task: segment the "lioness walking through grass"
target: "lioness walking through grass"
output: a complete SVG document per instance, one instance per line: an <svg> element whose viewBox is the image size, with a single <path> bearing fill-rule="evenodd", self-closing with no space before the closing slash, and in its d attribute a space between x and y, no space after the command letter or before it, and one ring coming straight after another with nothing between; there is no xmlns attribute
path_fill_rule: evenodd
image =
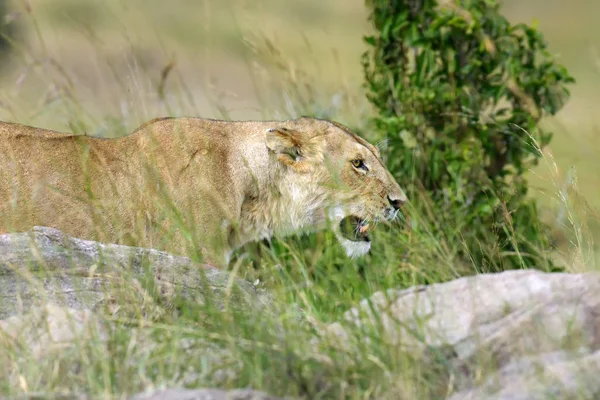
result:
<svg viewBox="0 0 600 400"><path fill-rule="evenodd" d="M330 223L349 256L365 254L370 248L369 230L379 220L394 218L407 197L382 162L378 149L342 125L334 122L304 117L287 121L224 121L194 118L164 118L151 120L126 137L113 139L67 134L11 123L0 123L0 233L26 230L35 225L55 227L75 237L158 248L178 252L201 250L207 262L219 266L226 265L233 250L247 242L300 231L320 229Z"/></svg>

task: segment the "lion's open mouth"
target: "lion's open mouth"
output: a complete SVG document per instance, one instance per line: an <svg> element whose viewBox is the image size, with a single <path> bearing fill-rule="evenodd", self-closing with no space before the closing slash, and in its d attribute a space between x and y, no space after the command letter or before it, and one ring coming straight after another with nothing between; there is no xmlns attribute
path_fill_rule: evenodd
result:
<svg viewBox="0 0 600 400"><path fill-rule="evenodd" d="M340 223L340 231L343 237L351 241L358 242L370 242L369 233L370 226L366 221L356 216L349 216L342 219Z"/></svg>

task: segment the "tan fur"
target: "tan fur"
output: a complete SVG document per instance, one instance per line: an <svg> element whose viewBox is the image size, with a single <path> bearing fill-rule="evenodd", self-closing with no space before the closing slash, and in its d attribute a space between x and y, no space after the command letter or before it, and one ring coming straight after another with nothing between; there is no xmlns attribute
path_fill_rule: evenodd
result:
<svg viewBox="0 0 600 400"><path fill-rule="evenodd" d="M390 215L389 197L402 202L406 200L404 193L381 162L377 149L342 125L328 121L308 118L286 121L245 121L233 122L192 118L164 118L150 121L125 138L111 139L66 134L15 124L0 122L0 233L28 230L35 225L55 227L75 237L153 247L188 253L195 248L201 249L208 261L221 266L226 265L230 251L249 241L270 237L276 233L286 234L325 227L328 221L339 222L344 216L355 215L366 220ZM350 160L362 158L370 170L366 173L353 167Z"/></svg>

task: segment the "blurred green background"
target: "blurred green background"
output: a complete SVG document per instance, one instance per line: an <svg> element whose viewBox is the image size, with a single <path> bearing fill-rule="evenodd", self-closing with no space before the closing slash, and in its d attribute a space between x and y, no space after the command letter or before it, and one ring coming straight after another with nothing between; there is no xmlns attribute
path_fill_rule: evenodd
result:
<svg viewBox="0 0 600 400"><path fill-rule="evenodd" d="M366 48L361 38L371 30L363 0L174 0L169 2L154 0L9 0L3 23L14 31L11 54L0 54L0 119L67 131L79 131L110 136L122 135L150 118L166 115L182 115L234 119L259 118L285 118L308 114L327 116L355 127L366 127L371 110L364 96L361 55ZM557 117L545 121L555 133L552 143L545 151L547 161L531 172L532 194L540 199L544 219L552 224L559 246L571 254L576 270L578 264L592 267L600 253L592 238L599 235L600 179L599 157L600 145L600 0L504 0L504 13L511 21L537 25L544 34L551 50L577 80L570 101ZM568 210L559 196L566 196L573 208Z"/></svg>

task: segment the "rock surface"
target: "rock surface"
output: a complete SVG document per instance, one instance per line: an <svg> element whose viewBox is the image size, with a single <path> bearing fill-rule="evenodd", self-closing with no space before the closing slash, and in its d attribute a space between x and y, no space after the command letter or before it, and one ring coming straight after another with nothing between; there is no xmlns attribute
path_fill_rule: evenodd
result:
<svg viewBox="0 0 600 400"><path fill-rule="evenodd" d="M377 293L346 313L344 322L329 325L326 332L348 349L354 342L367 340L370 334L398 346L403 346L410 351L444 354L453 400L482 399L600 398L600 283L600 275L593 273L584 274L546 273L530 270L507 272L463 278L450 282L400 291L392 290Z"/></svg>
<svg viewBox="0 0 600 400"><path fill-rule="evenodd" d="M87 241L70 237L55 229L36 226L31 232L0 235L0 319L27 311L33 305L49 303L64 305L69 308L93 310L102 305L120 307L113 303L117 293L119 302L132 296L138 299L154 295L167 299L176 293L189 300L200 302L212 301L216 307L223 308L228 306L252 309L269 305L270 300L267 294L257 290L248 281L232 278L229 272L206 267L185 257L175 256L161 251ZM154 288L156 293L150 293L150 288Z"/></svg>
<svg viewBox="0 0 600 400"><path fill-rule="evenodd" d="M20 387L26 394L29 381L40 383L58 370L73 376L86 372L80 368L81 358L92 357L95 351L110 354L110 333L123 317L123 309L134 309L136 320L147 318L157 297L163 302L156 309L161 310L176 294L191 302L210 303L212 309L221 310L226 308L246 311L252 315L272 311L271 297L244 280L236 278L228 272L200 265L185 257L181 257L154 250L100 243L72 238L55 229L36 227L31 232L0 235L0 382L10 382L13 388ZM173 345L173 350L194 354L203 371L210 373L212 382L226 381L234 377L240 362L230 352L201 338L182 340ZM250 399L270 399L252 391L224 392L209 390L188 393L192 398L176 390L157 394L149 398ZM137 357L145 358L163 344L153 336L152 330L139 325L126 328L136 344ZM179 382L194 381L199 374L193 370L180 377ZM23 368L28 370L26 377L21 375Z"/></svg>
<svg viewBox="0 0 600 400"><path fill-rule="evenodd" d="M147 393L139 394L132 397L131 400L278 400L279 398L268 395L266 393L252 390L232 390L228 391L213 389L199 389L195 390L181 389L165 389Z"/></svg>
<svg viewBox="0 0 600 400"><path fill-rule="evenodd" d="M65 346L69 346L76 340L90 340L94 338L105 339L105 328L90 310L74 310L49 304L43 307L38 307L25 314L13 316L0 321L0 343L7 341L28 350L29 356L39 359L52 352L59 351Z"/></svg>

